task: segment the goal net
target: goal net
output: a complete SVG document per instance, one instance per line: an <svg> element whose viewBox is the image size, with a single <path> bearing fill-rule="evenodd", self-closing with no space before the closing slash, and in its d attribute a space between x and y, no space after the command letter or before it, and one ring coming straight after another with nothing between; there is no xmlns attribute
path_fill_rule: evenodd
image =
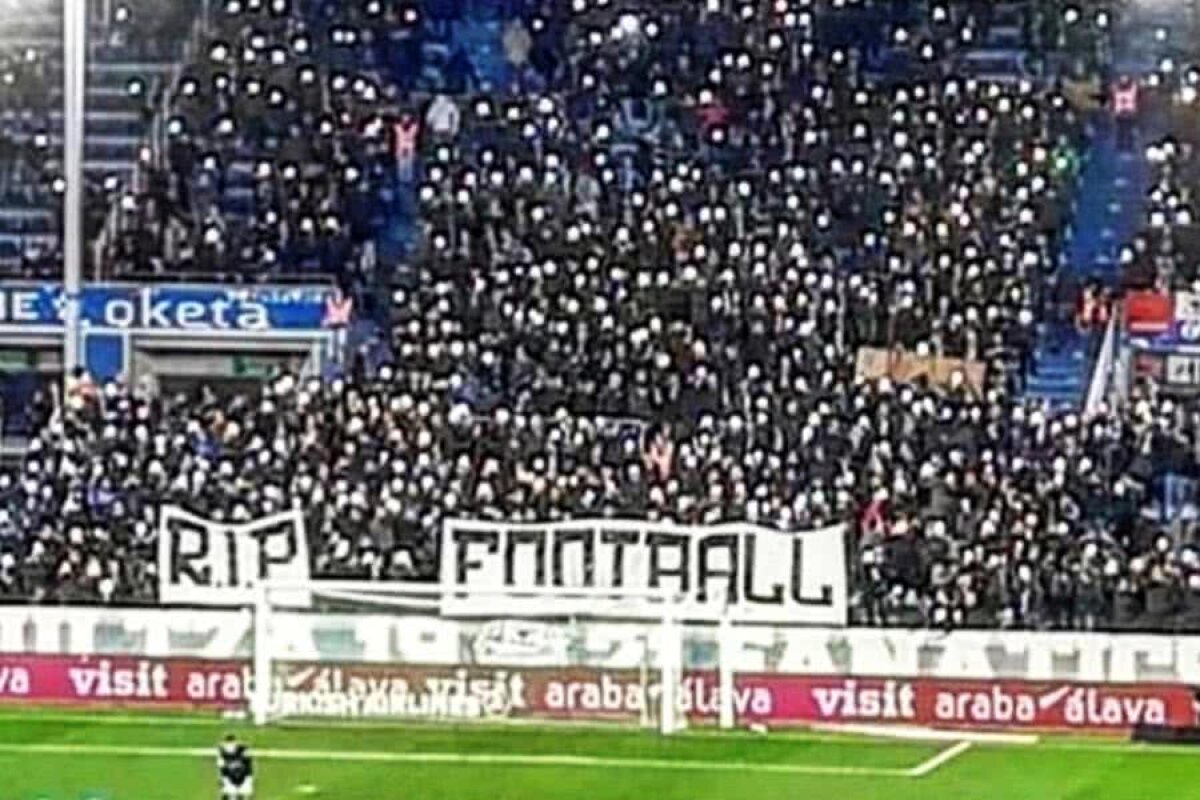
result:
<svg viewBox="0 0 1200 800"><path fill-rule="evenodd" d="M727 622L683 618L681 607L664 594L615 598L582 590L544 591L544 612L518 617L480 613L486 606L476 592L470 618L442 614L444 597L438 586L322 581L303 584L260 586L254 613L254 678L249 710L257 724L297 718L467 721L471 720L602 721L650 727L664 734L672 734L693 723L735 725Z"/></svg>

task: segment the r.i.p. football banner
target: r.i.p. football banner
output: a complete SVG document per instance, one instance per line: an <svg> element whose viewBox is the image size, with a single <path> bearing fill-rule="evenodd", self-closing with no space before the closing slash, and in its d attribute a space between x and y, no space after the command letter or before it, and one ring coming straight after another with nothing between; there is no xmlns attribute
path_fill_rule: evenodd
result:
<svg viewBox="0 0 1200 800"><path fill-rule="evenodd" d="M158 548L159 600L164 603L225 606L247 605L255 602L254 587L262 580L303 582L309 579L309 552L302 511L296 509L245 523L232 523L209 520L173 506L160 511ZM274 598L283 605L306 605L311 601L307 592L297 591L278 594Z"/></svg>
<svg viewBox="0 0 1200 800"><path fill-rule="evenodd" d="M592 520L538 524L515 524L454 520L444 523L441 556L442 613L448 615L500 614L518 616L545 616L548 602L561 614L613 613L623 607L639 616L667 612L667 604L677 607L673 613L688 619L724 616L735 621L844 626L847 613L847 585L843 525L793 534L746 524L699 527L647 522Z"/></svg>

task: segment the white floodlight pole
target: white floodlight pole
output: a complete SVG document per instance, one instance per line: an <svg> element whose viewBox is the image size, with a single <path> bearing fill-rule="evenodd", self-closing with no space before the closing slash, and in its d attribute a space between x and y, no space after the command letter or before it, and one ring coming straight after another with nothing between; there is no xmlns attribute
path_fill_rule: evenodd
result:
<svg viewBox="0 0 1200 800"><path fill-rule="evenodd" d="M64 28L64 137L63 176L65 183L62 244L64 263L63 287L65 300L63 366L67 376L81 364L80 303L83 276L84 236L83 220L84 204L84 125L86 85L88 0L60 0L63 4Z"/></svg>

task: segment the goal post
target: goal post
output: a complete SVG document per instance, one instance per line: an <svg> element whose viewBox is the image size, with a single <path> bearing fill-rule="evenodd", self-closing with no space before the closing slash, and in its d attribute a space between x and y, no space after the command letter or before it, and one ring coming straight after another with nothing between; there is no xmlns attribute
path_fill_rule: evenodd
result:
<svg viewBox="0 0 1200 800"><path fill-rule="evenodd" d="M735 727L735 696L733 656L737 648L732 621L728 614L723 614L718 623L717 647L719 655L718 660L718 723L720 728L727 730Z"/></svg>
<svg viewBox="0 0 1200 800"><path fill-rule="evenodd" d="M680 685L683 677L682 656L682 635L680 625L669 610L661 622L660 660L659 731L666 736L675 733L684 727L686 723L679 696Z"/></svg>
<svg viewBox="0 0 1200 800"><path fill-rule="evenodd" d="M544 612L505 614L505 594L474 591L472 601L492 612L453 617L442 613L445 593L439 585L341 581L312 581L301 583L263 583L256 589L252 653L253 686L247 708L256 725L297 717L372 719L602 721L652 727L666 736L684 730L692 720L728 728L735 727L733 625L724 615L699 616L665 592L615 596L611 590L553 589L520 592L524 598L544 596Z"/></svg>
<svg viewBox="0 0 1200 800"><path fill-rule="evenodd" d="M273 679L271 633L273 628L271 617L273 611L270 585L265 582L256 587L253 626L253 642L252 658L253 690L249 696L249 709L252 720L257 725L265 725L270 719L271 698Z"/></svg>

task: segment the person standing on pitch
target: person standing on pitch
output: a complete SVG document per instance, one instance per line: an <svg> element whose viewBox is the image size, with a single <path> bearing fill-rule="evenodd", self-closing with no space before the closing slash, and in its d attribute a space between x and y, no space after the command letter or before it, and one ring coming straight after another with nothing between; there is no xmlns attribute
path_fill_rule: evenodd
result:
<svg viewBox="0 0 1200 800"><path fill-rule="evenodd" d="M234 734L229 734L218 748L217 766L221 790L221 800L250 800L253 796L253 763L247 746L239 741Z"/></svg>

